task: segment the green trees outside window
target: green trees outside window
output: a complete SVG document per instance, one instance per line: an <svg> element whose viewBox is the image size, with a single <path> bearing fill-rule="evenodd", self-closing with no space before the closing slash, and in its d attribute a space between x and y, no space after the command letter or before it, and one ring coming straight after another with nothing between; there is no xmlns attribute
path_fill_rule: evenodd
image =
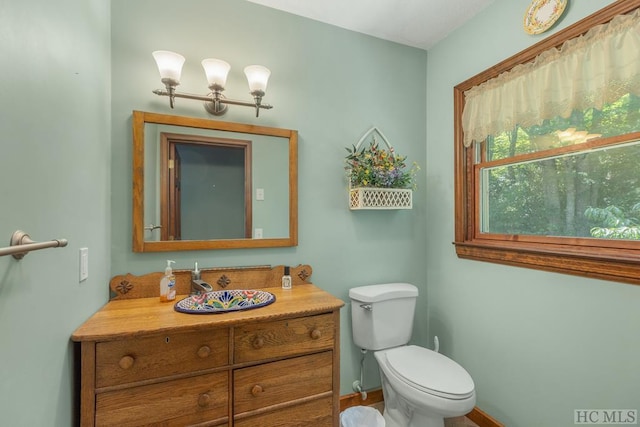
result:
<svg viewBox="0 0 640 427"><path fill-rule="evenodd" d="M640 240L640 142L635 135L640 129L640 97L628 94L599 110L575 111L567 119L558 117L528 128L517 127L512 132L505 132L487 139L484 144L478 144L478 149L487 151L479 154L481 206L480 211L481 232L486 233Z"/></svg>

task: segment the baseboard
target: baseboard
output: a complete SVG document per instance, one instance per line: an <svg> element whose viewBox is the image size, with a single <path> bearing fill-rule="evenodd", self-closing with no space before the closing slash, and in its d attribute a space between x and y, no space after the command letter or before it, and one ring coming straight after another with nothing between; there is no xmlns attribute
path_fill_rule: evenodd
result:
<svg viewBox="0 0 640 427"><path fill-rule="evenodd" d="M376 390L367 391L367 399L363 400L360 393L356 393L345 395L340 397L340 410L341 412L350 407L361 405L371 406L384 401L383 394L381 389L374 389ZM466 416L480 427L504 427L504 425L493 418L483 411L476 407L468 414Z"/></svg>
<svg viewBox="0 0 640 427"><path fill-rule="evenodd" d="M486 413L475 406L474 409L468 414L466 416L480 427L504 427L504 424L501 423L494 419Z"/></svg>
<svg viewBox="0 0 640 427"><path fill-rule="evenodd" d="M376 390L367 391L367 400L362 400L360 393L356 393L345 395L340 397L340 410L341 412L350 407L362 405L366 406L370 406L384 401L381 389L374 389Z"/></svg>

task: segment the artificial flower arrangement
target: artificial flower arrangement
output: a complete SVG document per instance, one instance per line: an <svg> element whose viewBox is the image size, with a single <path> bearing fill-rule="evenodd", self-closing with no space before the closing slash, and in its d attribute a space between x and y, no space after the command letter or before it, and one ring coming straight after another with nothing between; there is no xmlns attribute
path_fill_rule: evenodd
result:
<svg viewBox="0 0 640 427"><path fill-rule="evenodd" d="M365 187L380 188L416 189L415 176L420 169L418 164L414 162L411 168L407 170L406 156L401 156L395 153L394 149L390 146L386 149L379 147L374 135L369 145L361 148L355 145L345 148L349 154L345 157L347 175L351 188Z"/></svg>

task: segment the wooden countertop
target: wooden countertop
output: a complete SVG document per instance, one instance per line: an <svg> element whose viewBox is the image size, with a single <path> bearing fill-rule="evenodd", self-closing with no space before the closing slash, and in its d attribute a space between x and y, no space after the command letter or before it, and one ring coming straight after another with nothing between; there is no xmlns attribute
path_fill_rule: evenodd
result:
<svg viewBox="0 0 640 427"><path fill-rule="evenodd" d="M266 287L260 289L273 293L276 298L275 302L267 306L253 309L217 314L191 314L181 313L174 310L174 303L188 296L178 295L175 302L161 303L158 297L127 299L116 299L109 302L75 331L72 336L72 341L108 341L153 333L194 331L214 327L228 327L237 324L267 321L303 315L310 315L333 311L342 307L344 302L312 284L294 285L292 290L284 290L279 287Z"/></svg>

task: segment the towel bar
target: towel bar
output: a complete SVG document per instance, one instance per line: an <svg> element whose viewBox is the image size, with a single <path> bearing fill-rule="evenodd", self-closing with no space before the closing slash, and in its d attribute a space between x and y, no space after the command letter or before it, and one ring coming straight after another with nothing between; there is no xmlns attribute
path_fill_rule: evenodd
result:
<svg viewBox="0 0 640 427"><path fill-rule="evenodd" d="M19 260L23 258L28 252L36 250L48 248L63 247L67 246L68 243L66 239L59 239L43 242L36 242L32 240L28 234L21 230L17 230L12 235L10 242L10 247L2 248L0 250L0 256L12 255L15 259Z"/></svg>

